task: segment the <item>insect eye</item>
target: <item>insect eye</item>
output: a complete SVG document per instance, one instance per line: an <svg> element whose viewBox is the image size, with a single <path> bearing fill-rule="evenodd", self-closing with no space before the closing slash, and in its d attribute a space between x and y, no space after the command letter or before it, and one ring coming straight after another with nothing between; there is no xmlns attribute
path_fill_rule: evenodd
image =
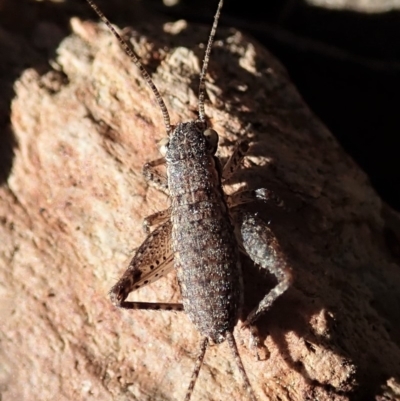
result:
<svg viewBox="0 0 400 401"><path fill-rule="evenodd" d="M169 142L169 138L167 137L162 139L161 139L158 144L159 150L163 157L165 157L166 153L168 149Z"/></svg>
<svg viewBox="0 0 400 401"><path fill-rule="evenodd" d="M214 154L217 149L219 139L218 134L215 130L211 129L207 129L204 131L204 135L207 141L209 147L212 151Z"/></svg>

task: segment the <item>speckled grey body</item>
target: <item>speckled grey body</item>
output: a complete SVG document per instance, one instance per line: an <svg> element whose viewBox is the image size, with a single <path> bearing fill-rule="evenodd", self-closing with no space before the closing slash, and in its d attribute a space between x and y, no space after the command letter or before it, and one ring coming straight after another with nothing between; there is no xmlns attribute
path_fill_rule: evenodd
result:
<svg viewBox="0 0 400 401"><path fill-rule="evenodd" d="M172 243L174 255L174 262L181 290L184 309L200 333L218 343L224 340L226 331L232 331L237 322L241 304L242 288L241 268L239 258L239 249L234 234L221 184L221 170L219 161L210 150L206 139L203 134L205 127L202 122L190 122L177 125L171 136L166 154L168 185L171 203Z"/></svg>

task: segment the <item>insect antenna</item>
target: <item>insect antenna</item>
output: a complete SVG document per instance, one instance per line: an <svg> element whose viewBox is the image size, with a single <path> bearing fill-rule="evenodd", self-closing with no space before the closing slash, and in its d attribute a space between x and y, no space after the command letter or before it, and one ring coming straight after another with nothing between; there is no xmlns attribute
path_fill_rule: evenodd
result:
<svg viewBox="0 0 400 401"><path fill-rule="evenodd" d="M238 368L243 381L244 381L244 385L245 389L249 395L251 401L257 401L245 370L241 359L237 348L236 342L235 340L232 332L227 332L226 335L226 339L228 343Z"/></svg>
<svg viewBox="0 0 400 401"><path fill-rule="evenodd" d="M199 102L199 120L203 122L205 121L204 96L205 98L205 75L206 75L210 57L211 50L216 32L221 11L223 4L223 0L220 0L218 6L217 10L214 17L214 20L209 37L205 53L201 72L199 82L199 92L198 96Z"/></svg>
<svg viewBox="0 0 400 401"><path fill-rule="evenodd" d="M209 341L207 337L201 338L199 353L197 357L195 365L192 374L188 389L187 389L184 401L190 401L191 396L196 382L202 365L203 363L205 353L208 345L208 341Z"/></svg>
<svg viewBox="0 0 400 401"><path fill-rule="evenodd" d="M86 0L91 7L96 13L99 17L106 25L119 42L121 46L125 52L130 58L135 65L136 65L145 81L155 96L160 109L163 116L164 123L168 137L170 135L171 131L170 117L168 111L164 102L157 88L146 70L143 65L140 61L138 56L128 44L118 33L103 13L98 7L92 0Z"/></svg>

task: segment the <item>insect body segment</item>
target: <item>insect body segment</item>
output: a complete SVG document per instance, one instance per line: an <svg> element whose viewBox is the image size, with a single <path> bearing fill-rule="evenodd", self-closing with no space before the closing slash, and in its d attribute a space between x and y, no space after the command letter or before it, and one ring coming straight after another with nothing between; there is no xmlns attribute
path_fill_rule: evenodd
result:
<svg viewBox="0 0 400 401"><path fill-rule="evenodd" d="M233 334L234 329L240 317L243 300L243 286L239 250L246 253L256 264L274 274L278 281L277 286L269 292L245 320L244 325L251 325L291 284L291 272L277 241L269 226L256 216L240 210L239 205L258 200L268 202L272 200L277 206L283 206L283 202L269 189L246 190L227 196L223 190L223 184L233 176L240 165L249 147L246 141L240 142L223 168L215 155L218 144L218 134L206 124L204 109L204 78L223 0L219 2L207 48L200 79L199 92L199 120L176 124L171 130L168 113L157 89L137 57L91 0L87 0L116 37L137 66L159 102L168 136L162 143L161 151L164 157L148 163L143 168L145 179L169 196L171 205L168 209L153 214L145 219L144 228L149 234L137 251L126 271L110 292L111 301L117 306L129 309L147 309L184 310L201 335L198 356L184 401L190 400L202 363L209 342L219 343L227 341L249 397L252 401L256 399L240 357ZM129 293L156 280L169 272L174 267L176 271L182 297L182 304L135 302L126 301ZM166 178L155 169L165 163L167 173ZM157 227L150 233L151 226Z"/></svg>
<svg viewBox="0 0 400 401"><path fill-rule="evenodd" d="M233 227L230 220L221 185L219 161L214 155L215 151L204 134L203 123L191 122L178 125L171 137L166 155L168 180L171 202L172 244L174 255L174 263L181 289L184 308L189 317L201 334L218 343L225 339L225 333L236 325L241 304L240 300L242 291L239 257Z"/></svg>

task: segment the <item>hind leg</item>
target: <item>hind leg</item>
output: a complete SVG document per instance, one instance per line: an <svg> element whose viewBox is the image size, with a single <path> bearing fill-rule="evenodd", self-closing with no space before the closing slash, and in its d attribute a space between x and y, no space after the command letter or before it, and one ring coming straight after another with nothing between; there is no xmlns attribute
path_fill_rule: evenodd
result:
<svg viewBox="0 0 400 401"><path fill-rule="evenodd" d="M288 289L292 282L292 274L277 240L269 226L262 220L255 215L250 213L242 213L237 216L236 227L236 232L237 239L253 262L262 268L267 270L276 277L278 284L270 291L265 296L261 301L258 306L251 311L244 322L244 326L248 326L254 322L265 312L270 308L274 301Z"/></svg>

